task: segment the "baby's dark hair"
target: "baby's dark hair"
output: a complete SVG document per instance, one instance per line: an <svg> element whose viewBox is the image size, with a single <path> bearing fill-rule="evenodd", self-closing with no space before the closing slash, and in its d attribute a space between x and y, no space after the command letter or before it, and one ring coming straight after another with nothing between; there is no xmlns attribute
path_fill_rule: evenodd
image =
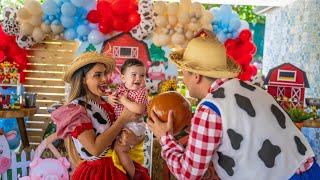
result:
<svg viewBox="0 0 320 180"><path fill-rule="evenodd" d="M124 74L127 68L133 66L141 66L145 67L144 63L140 60L135 58L129 58L131 59L127 59L124 63L121 68L121 74Z"/></svg>

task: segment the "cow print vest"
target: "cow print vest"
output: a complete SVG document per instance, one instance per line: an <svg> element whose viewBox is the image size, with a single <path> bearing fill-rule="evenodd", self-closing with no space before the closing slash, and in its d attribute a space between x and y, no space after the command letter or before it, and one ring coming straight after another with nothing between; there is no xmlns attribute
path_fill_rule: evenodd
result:
<svg viewBox="0 0 320 180"><path fill-rule="evenodd" d="M107 113L99 104L92 100L89 100L86 104L85 101L85 97L81 97L76 99L71 103L82 105L84 105L86 109L87 113L87 114L92 121L93 128L97 136L99 135L111 126L111 122ZM90 154L82 145L77 139L72 137L74 143L78 153L83 160L92 161L99 159L105 156L110 148L109 146L99 157L96 157Z"/></svg>
<svg viewBox="0 0 320 180"><path fill-rule="evenodd" d="M312 149L302 134L294 124L286 112L277 103L272 96L262 89L258 87L244 82L237 79L231 79L216 90L209 94L200 102L198 107L207 100L217 106L220 111L222 120L222 137L220 145L216 149L212 160L217 173L221 179L225 179L248 180L252 179L267 180L282 180L289 179L306 159L314 156Z"/></svg>

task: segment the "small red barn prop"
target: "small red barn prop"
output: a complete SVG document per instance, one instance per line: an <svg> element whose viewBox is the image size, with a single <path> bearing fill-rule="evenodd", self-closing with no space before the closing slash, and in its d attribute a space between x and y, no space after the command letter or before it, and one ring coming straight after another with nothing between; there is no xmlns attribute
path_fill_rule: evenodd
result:
<svg viewBox="0 0 320 180"><path fill-rule="evenodd" d="M149 64L148 61L150 61L150 55L148 49L148 45L143 41L139 41L134 38L128 33L121 33L105 41L103 45L102 52L111 52L116 61L116 68L114 74L113 72L112 80L114 84L118 84L122 82L119 75L121 71L121 67L125 61L126 60L130 58L136 58L144 62L145 65L148 73Z"/></svg>
<svg viewBox="0 0 320 180"><path fill-rule="evenodd" d="M281 65L274 68L270 70L263 84L268 86L267 90L269 94L276 98L279 103L283 106L286 107L290 105L295 107L303 104L304 102L305 88L309 88L309 85L306 74L304 71L289 63L285 63Z"/></svg>

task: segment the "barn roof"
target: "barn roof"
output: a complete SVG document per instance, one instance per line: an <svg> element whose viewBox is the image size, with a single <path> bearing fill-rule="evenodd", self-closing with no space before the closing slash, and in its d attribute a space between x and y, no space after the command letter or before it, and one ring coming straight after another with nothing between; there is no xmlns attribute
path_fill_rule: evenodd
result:
<svg viewBox="0 0 320 180"><path fill-rule="evenodd" d="M307 88L309 88L309 83L307 79L306 72L295 66L290 63L284 63L269 70L268 74L264 82L264 85L268 85L269 79L270 81L271 74L272 74L274 70L279 69L281 67L289 64L290 65L301 71L303 73L303 77L306 89Z"/></svg>
<svg viewBox="0 0 320 180"><path fill-rule="evenodd" d="M148 58L149 59L151 60L151 58L149 50L147 43L146 43L143 41L139 41L133 37L132 36L130 33L119 33L119 34L112 37L113 38L108 39L105 41L104 41L101 51L103 51L108 42L116 39L122 36L127 35L128 35L139 43L143 45L145 47Z"/></svg>

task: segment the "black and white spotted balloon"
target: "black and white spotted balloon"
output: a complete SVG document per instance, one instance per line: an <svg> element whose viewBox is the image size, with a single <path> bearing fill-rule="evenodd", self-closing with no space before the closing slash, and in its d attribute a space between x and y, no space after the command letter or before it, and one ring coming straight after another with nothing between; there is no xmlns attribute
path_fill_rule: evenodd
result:
<svg viewBox="0 0 320 180"><path fill-rule="evenodd" d="M9 19L16 19L17 17L17 12L19 8L14 6L10 6L5 8L4 7L3 14L3 18L4 20Z"/></svg>
<svg viewBox="0 0 320 180"><path fill-rule="evenodd" d="M131 35L136 39L140 41L148 37L149 34L151 33L155 26L155 23L153 19L153 1L151 0L141 0L139 1L138 10L139 15L140 13L141 20L138 26L137 26L130 31Z"/></svg>
<svg viewBox="0 0 320 180"><path fill-rule="evenodd" d="M141 0L139 1L138 12L141 16L142 17L146 18L147 17L152 17L153 15L153 8L154 4L152 0Z"/></svg>
<svg viewBox="0 0 320 180"><path fill-rule="evenodd" d="M142 31L143 31L149 34L150 33L152 32L155 26L155 23L153 19L149 19L151 20L145 20L140 22L139 26L141 27Z"/></svg>
<svg viewBox="0 0 320 180"><path fill-rule="evenodd" d="M21 35L23 34L18 34L16 37L16 42L19 47L23 49L24 49L31 47L34 43L35 45L35 42L31 36Z"/></svg>
<svg viewBox="0 0 320 180"><path fill-rule="evenodd" d="M19 34L20 30L20 26L18 21L14 19L10 18L12 19L7 19L3 20L2 25L2 29L4 32L5 33L10 36L15 36Z"/></svg>

